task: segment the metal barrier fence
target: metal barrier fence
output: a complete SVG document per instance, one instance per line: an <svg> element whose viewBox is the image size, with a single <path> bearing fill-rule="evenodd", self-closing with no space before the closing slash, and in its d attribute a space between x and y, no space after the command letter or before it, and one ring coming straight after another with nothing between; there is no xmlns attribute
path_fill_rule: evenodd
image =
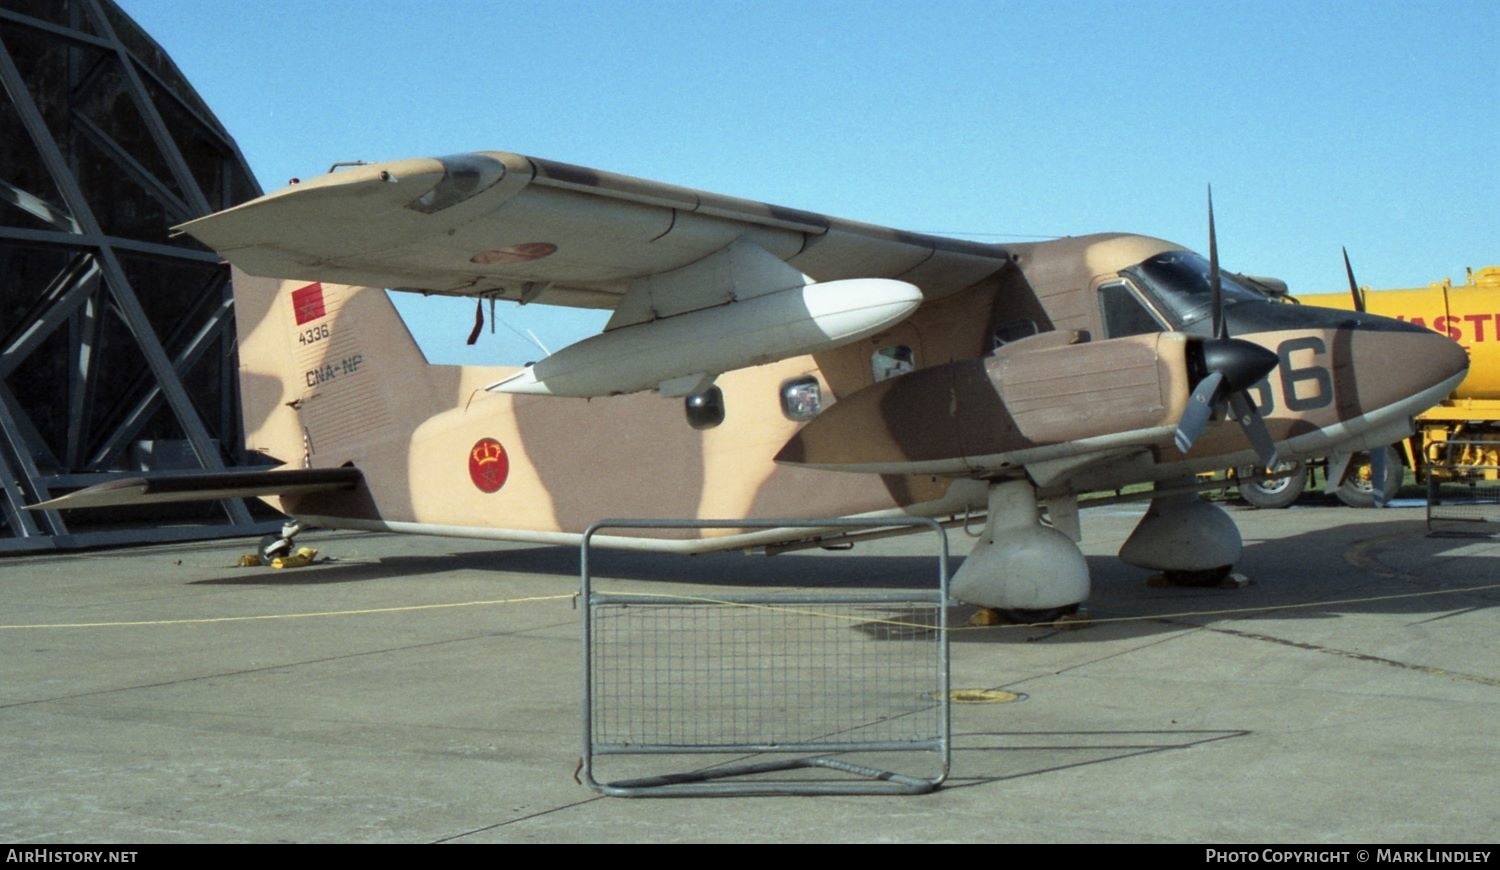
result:
<svg viewBox="0 0 1500 870"><path fill-rule="evenodd" d="M700 521L604 520L588 528L582 543L584 778L593 789L614 796L802 794L914 794L934 790L947 776L951 754L949 722L946 535L936 522L918 517L895 520ZM929 528L937 535L934 581L926 588L894 590L831 589L819 592L666 594L594 591L590 568L590 542L597 531L608 528L782 528Z"/></svg>
<svg viewBox="0 0 1500 870"><path fill-rule="evenodd" d="M1427 526L1430 534L1464 534L1487 535L1500 531L1500 463L1500 443L1493 439L1455 438L1430 444L1427 466Z"/></svg>
<svg viewBox="0 0 1500 870"><path fill-rule="evenodd" d="M1440 478L1429 476L1427 484L1427 525L1430 534L1463 534L1486 535L1500 532L1500 480L1478 476ZM1487 471L1492 475L1500 471L1500 466L1489 466L1478 470Z"/></svg>

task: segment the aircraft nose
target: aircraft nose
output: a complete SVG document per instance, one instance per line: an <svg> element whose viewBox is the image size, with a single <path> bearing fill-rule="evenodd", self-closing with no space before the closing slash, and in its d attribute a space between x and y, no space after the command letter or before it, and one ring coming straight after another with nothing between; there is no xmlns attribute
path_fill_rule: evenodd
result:
<svg viewBox="0 0 1500 870"><path fill-rule="evenodd" d="M1446 336L1423 328L1400 323L1401 329L1365 326L1337 334L1335 343L1348 343L1342 354L1337 347L1332 357L1345 363L1335 367L1336 391L1348 411L1369 411L1411 400L1439 390L1427 404L1438 401L1458 384L1470 364L1466 350ZM1413 415L1426 408L1411 408Z"/></svg>

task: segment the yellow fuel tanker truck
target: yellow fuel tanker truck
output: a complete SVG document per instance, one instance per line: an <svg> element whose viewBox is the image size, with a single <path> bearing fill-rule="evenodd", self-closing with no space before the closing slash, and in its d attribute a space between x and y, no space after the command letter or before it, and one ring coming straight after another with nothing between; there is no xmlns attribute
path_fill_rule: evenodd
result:
<svg viewBox="0 0 1500 870"><path fill-rule="evenodd" d="M1468 376L1448 399L1417 417L1415 435L1387 449L1383 481L1372 480L1369 458L1357 456L1337 496L1350 506L1365 507L1375 504L1378 487L1382 502L1394 495L1401 484L1405 464L1415 472L1419 481L1461 478L1495 480L1500 466L1500 266L1492 266L1469 272L1466 283L1456 286L1448 278L1419 289L1359 290L1367 311L1410 322L1448 335L1467 349L1471 362ZM1243 481L1238 485L1242 498L1259 507L1285 507L1297 499L1307 483L1308 467L1300 465L1287 477L1262 483ZM1352 292L1298 296L1295 300L1303 304L1344 309L1354 308Z"/></svg>

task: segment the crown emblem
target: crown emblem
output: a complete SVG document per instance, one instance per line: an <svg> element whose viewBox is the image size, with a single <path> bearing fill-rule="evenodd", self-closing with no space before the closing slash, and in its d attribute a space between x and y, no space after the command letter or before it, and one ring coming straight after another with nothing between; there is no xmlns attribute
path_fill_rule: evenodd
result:
<svg viewBox="0 0 1500 870"><path fill-rule="evenodd" d="M468 457L468 468L471 480L478 489L486 493L494 493L504 486L509 473L509 461L504 448L498 441L492 438L483 438L473 444Z"/></svg>

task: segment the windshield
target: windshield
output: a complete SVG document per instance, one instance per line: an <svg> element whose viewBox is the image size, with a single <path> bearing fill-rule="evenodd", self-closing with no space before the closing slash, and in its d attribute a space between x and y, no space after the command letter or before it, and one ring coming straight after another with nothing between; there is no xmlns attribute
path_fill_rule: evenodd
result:
<svg viewBox="0 0 1500 870"><path fill-rule="evenodd" d="M1210 316L1212 299L1209 261L1194 252L1177 250L1165 252L1123 271L1136 279L1162 306L1176 322L1177 328L1185 327ZM1225 308L1239 302L1265 299L1264 295L1243 285L1221 269L1220 277Z"/></svg>

